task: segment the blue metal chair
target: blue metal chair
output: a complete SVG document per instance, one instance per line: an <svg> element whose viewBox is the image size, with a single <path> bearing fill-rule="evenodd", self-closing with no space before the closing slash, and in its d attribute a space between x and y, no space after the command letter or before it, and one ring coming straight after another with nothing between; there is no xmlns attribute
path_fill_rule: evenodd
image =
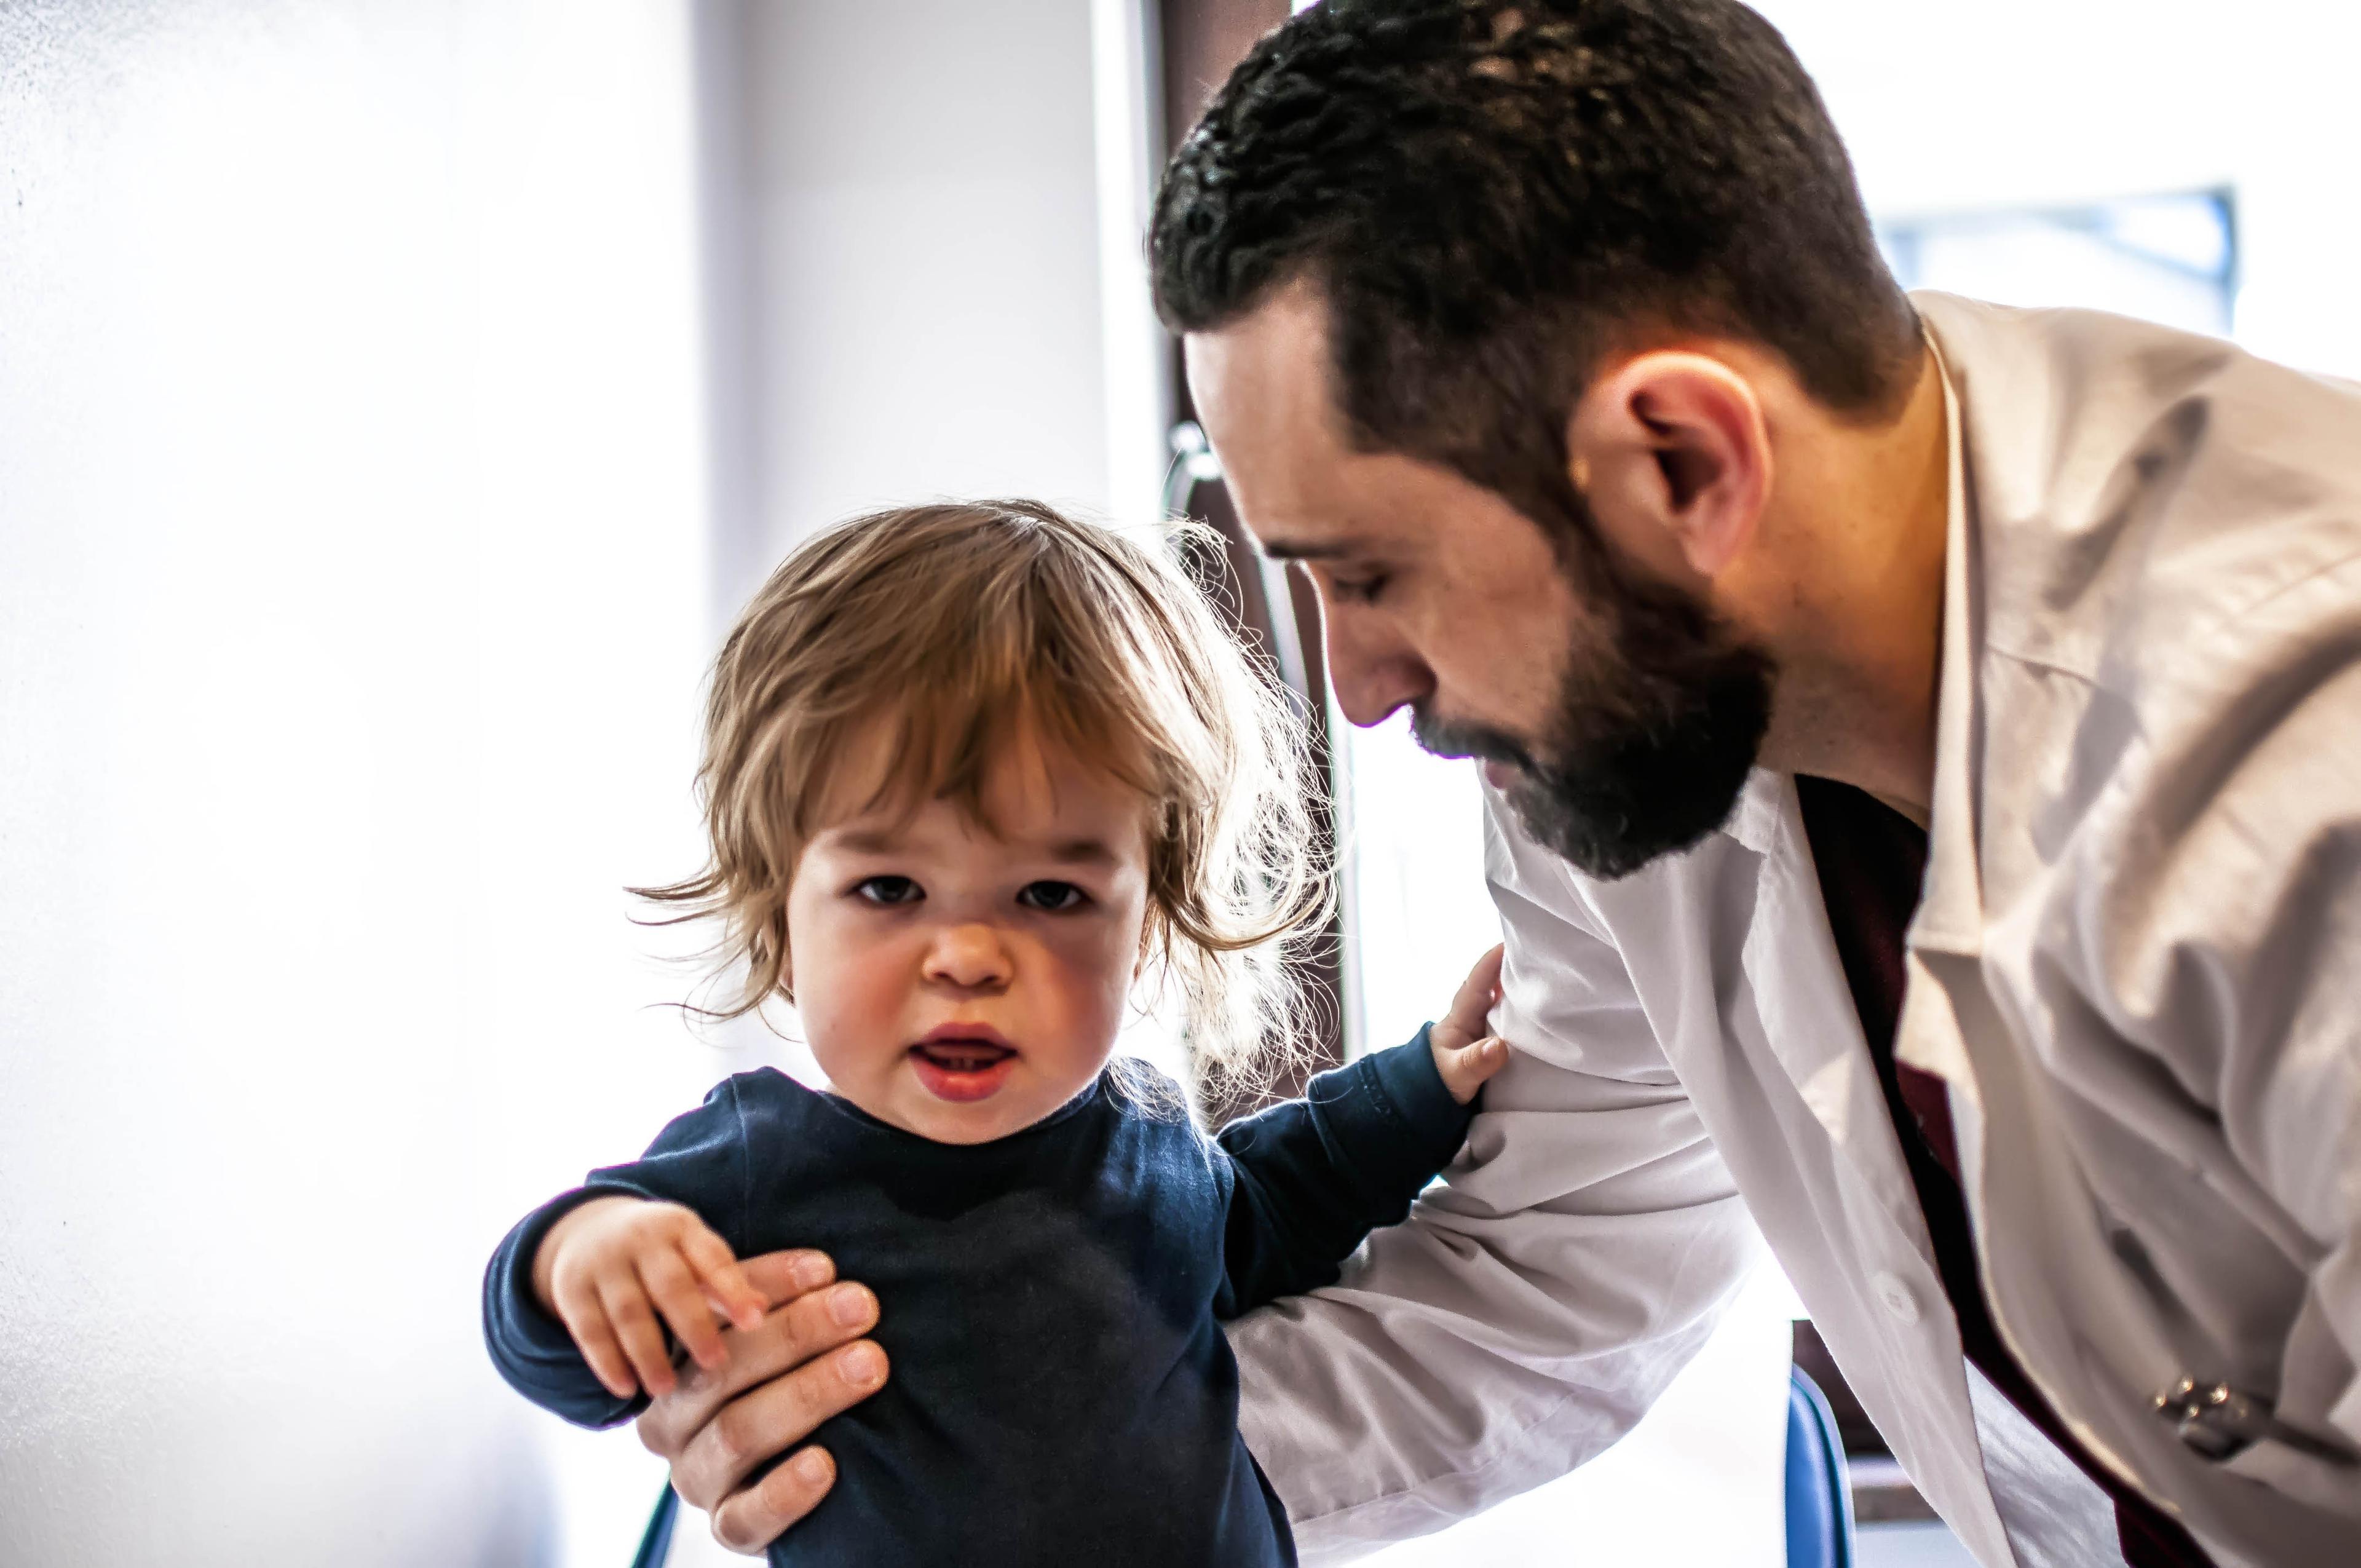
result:
<svg viewBox="0 0 2361 1568"><path fill-rule="evenodd" d="M656 1503L633 1561L632 1568L664 1568L669 1552L679 1508L679 1499L667 1483Z"/></svg>
<svg viewBox="0 0 2361 1568"><path fill-rule="evenodd" d="M1854 1568L1854 1522L1845 1457L1833 1412L1818 1387L1801 1367L1792 1368L1785 1443L1785 1522L1788 1568Z"/></svg>

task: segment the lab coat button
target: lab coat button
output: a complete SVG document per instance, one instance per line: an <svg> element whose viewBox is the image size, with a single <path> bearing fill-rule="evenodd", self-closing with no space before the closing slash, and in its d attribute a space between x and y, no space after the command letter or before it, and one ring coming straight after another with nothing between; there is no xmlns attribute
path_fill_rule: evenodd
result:
<svg viewBox="0 0 2361 1568"><path fill-rule="evenodd" d="M1916 1325L1921 1319L1921 1310L1916 1295L1908 1284L1897 1275L1888 1272L1880 1272L1873 1276L1871 1282L1879 1299L1894 1319L1905 1326Z"/></svg>

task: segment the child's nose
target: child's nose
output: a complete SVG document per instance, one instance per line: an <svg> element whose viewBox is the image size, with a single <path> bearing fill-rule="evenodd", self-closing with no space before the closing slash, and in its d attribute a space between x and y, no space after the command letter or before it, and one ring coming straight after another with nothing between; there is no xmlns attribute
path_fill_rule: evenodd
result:
<svg viewBox="0 0 2361 1568"><path fill-rule="evenodd" d="M1012 967L1008 952L997 931L987 926L972 924L944 928L929 948L925 971L928 979L969 989L1005 986L1011 977Z"/></svg>

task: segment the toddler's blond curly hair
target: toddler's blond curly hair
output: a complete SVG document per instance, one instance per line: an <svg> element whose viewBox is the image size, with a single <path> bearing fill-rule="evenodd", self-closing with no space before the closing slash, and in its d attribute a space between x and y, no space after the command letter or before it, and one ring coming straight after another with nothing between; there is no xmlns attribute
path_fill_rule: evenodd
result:
<svg viewBox="0 0 2361 1568"><path fill-rule="evenodd" d="M724 644L712 676L698 780L711 858L699 874L642 894L719 924L719 969L745 971L743 990L710 1011L728 1018L757 1010L774 993L792 997L788 892L801 852L818 830L832 772L875 724L893 726L884 754L897 761L886 790L903 806L945 798L981 817L987 773L1005 744L1028 731L1139 793L1147 814L1148 975L1177 986L1201 1092L1256 1087L1302 1048L1304 1003L1286 960L1324 921L1333 885L1304 804L1305 735L1291 705L1252 664L1175 556L1179 549L1220 549L1210 532L1180 525L1150 545L1030 499L912 506L862 516L812 538L786 558L748 606Z"/></svg>

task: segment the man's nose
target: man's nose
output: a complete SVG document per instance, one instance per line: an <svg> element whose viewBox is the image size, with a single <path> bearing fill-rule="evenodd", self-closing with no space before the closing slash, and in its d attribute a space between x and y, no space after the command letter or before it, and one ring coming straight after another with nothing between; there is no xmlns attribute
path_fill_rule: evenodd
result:
<svg viewBox="0 0 2361 1568"><path fill-rule="evenodd" d="M1358 727L1374 727L1401 707L1420 701L1433 690L1433 673L1414 651L1366 624L1365 618L1348 611L1341 615L1332 603L1324 619L1329 676L1339 707L1348 721Z"/></svg>
<svg viewBox="0 0 2361 1568"><path fill-rule="evenodd" d="M1006 986L1014 971L1008 949L999 932L991 927L973 923L943 927L929 947L923 971L928 981L969 990L987 990Z"/></svg>

